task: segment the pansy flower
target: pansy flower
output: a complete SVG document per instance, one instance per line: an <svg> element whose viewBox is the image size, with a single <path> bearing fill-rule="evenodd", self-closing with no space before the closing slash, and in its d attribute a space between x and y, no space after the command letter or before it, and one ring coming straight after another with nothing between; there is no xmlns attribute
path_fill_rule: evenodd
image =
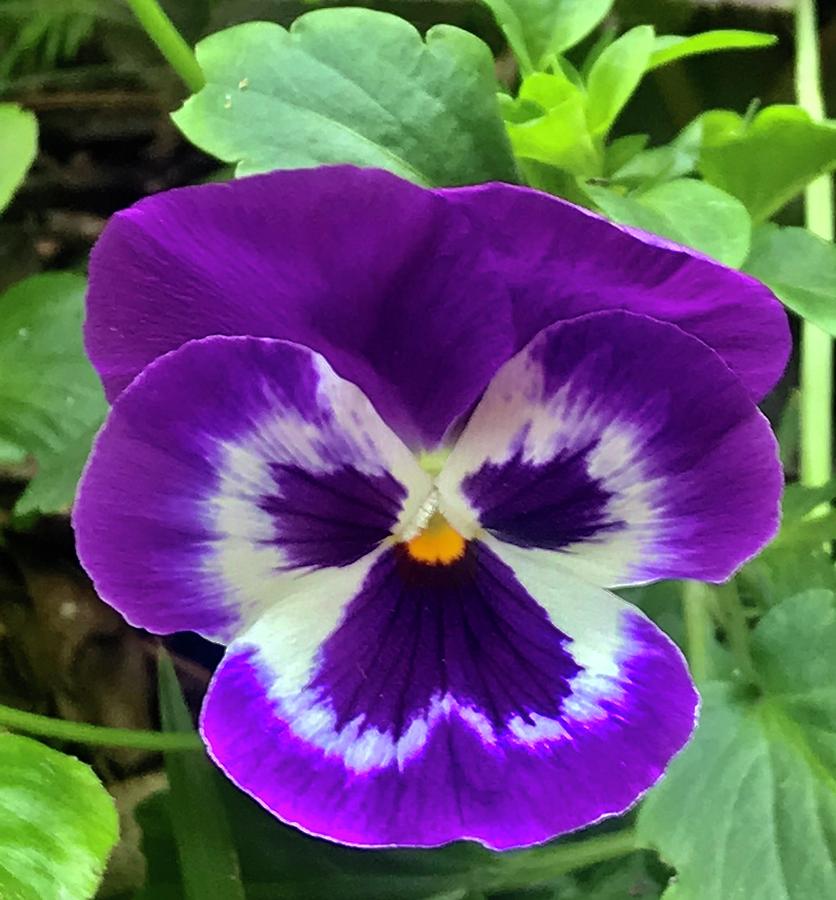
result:
<svg viewBox="0 0 836 900"><path fill-rule="evenodd" d="M724 580L772 537L782 480L774 439L756 404L781 375L789 345L785 314L769 291L751 278L663 240L622 228L553 197L507 184L430 191L380 171L337 167L276 173L153 195L113 218L92 254L86 344L113 406L86 468L74 514L80 556L102 597L134 624L159 634L189 629L228 647L204 700L200 728L212 758L234 782L283 820L314 834L358 846L435 845L465 837L499 849L529 845L624 811L655 782L693 730L698 698L679 650L651 621L609 589L661 579Z"/></svg>

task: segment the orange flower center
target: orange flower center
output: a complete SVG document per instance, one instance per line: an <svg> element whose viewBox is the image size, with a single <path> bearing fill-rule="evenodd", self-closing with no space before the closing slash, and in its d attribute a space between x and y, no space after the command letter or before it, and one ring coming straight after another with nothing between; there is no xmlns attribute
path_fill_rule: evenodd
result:
<svg viewBox="0 0 836 900"><path fill-rule="evenodd" d="M441 513L435 512L432 516L424 529L417 535L406 542L406 549L410 557L417 561L430 565L448 565L463 557L466 545L466 541L448 522Z"/></svg>

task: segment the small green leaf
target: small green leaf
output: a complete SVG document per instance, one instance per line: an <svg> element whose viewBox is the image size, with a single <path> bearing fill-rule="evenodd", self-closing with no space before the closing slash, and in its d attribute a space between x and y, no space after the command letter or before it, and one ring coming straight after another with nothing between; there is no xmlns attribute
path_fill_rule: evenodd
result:
<svg viewBox="0 0 836 900"><path fill-rule="evenodd" d="M25 450L0 438L0 465L17 465L25 461L27 454Z"/></svg>
<svg viewBox="0 0 836 900"><path fill-rule="evenodd" d="M548 57L562 53L584 39L608 14L615 0L482 0L492 10L514 53L524 75L545 67Z"/></svg>
<svg viewBox="0 0 836 900"><path fill-rule="evenodd" d="M611 176L626 165L639 154L645 150L649 137L645 134L633 134L620 137L612 141L605 149L605 175Z"/></svg>
<svg viewBox="0 0 836 900"><path fill-rule="evenodd" d="M648 68L651 70L677 60L692 56L728 50L753 49L771 46L778 42L775 35L750 31L729 29L730 30L714 30L687 37L672 35L666 35L657 37Z"/></svg>
<svg viewBox="0 0 836 900"><path fill-rule="evenodd" d="M84 900L95 895L108 856L118 837L118 819L114 803L91 769L74 758L49 748L34 740L9 733L0 733L0 896L10 900Z"/></svg>
<svg viewBox="0 0 836 900"><path fill-rule="evenodd" d="M699 900L820 898L836 896L836 743L836 723L836 604L831 591L817 590L794 596L767 613L752 635L753 656L763 681L763 696L754 697L729 684L715 683L705 686L700 724L693 740L672 763L664 780L649 794L638 816L639 838L658 849L664 860L678 869L675 883L665 895L666 900Z"/></svg>
<svg viewBox="0 0 836 900"><path fill-rule="evenodd" d="M606 188L587 185L586 191L604 213L616 221L661 235L691 247L727 265L736 267L742 264L749 251L751 235L751 220L745 208L737 199L710 185L694 179L680 179L660 184L642 193L624 196Z"/></svg>
<svg viewBox="0 0 836 900"><path fill-rule="evenodd" d="M38 455L37 472L15 505L14 510L15 517L37 512L46 514L67 512L72 505L78 484L92 444L101 422L95 420L75 434L68 436L60 449L45 449Z"/></svg>
<svg viewBox="0 0 836 900"><path fill-rule="evenodd" d="M225 810L218 791L217 775L208 759L171 753L165 757L171 795L170 809L186 900L205 900L210 897L221 897L225 900L243 900L244 895L237 852ZM166 731L193 732L193 725L170 658L162 654L159 665L160 716Z"/></svg>
<svg viewBox="0 0 836 900"><path fill-rule="evenodd" d="M14 285L0 296L0 438L35 455L42 469L32 485L32 494L21 499L23 510L59 511L71 503L77 478L94 432L104 418L106 405L99 381L85 355L82 340L83 301L86 282L83 277L68 273L50 273L30 277Z"/></svg>
<svg viewBox="0 0 836 900"><path fill-rule="evenodd" d="M654 41L653 27L645 25L636 27L622 35L602 52L591 68L588 79L587 119L591 134L601 136L607 132L637 87L647 68Z"/></svg>
<svg viewBox="0 0 836 900"><path fill-rule="evenodd" d="M698 119L684 128L669 144L644 150L634 156L619 168L612 171L612 178L619 183L632 187L640 187L647 188L659 183L692 174L698 161L702 139L702 129Z"/></svg>
<svg viewBox="0 0 836 900"><path fill-rule="evenodd" d="M0 213L7 206L15 192L23 181L37 153L38 127L34 114L12 103L0 103Z"/></svg>
<svg viewBox="0 0 836 900"><path fill-rule="evenodd" d="M586 125L585 97L582 91L561 74L536 73L523 81L515 106L511 111L512 116L523 121L507 123L507 130L515 153L519 158L531 160L560 168L573 174L591 176L600 174L602 162L600 153L593 142ZM540 115L531 115L533 110L540 110ZM529 119L522 118L527 112Z"/></svg>
<svg viewBox="0 0 836 900"><path fill-rule="evenodd" d="M289 31L271 22L250 22L212 35L198 44L197 55L208 84L172 116L178 126L193 143L224 161L237 163L237 174L342 163L382 168L424 185L461 185L491 180L516 181L516 170L499 110L492 56L488 47L475 36L450 26L436 26L427 33L426 43L412 25L395 16L365 9L318 10L299 17Z"/></svg>
<svg viewBox="0 0 836 900"><path fill-rule="evenodd" d="M794 106L776 105L761 110L750 122L733 112L725 110L710 111L701 117L703 140L698 169L706 180L740 199L745 204L756 223L768 219L818 176L836 167L836 121L814 122L804 110Z"/></svg>
<svg viewBox="0 0 836 900"><path fill-rule="evenodd" d="M836 499L836 477L824 485L815 487L808 487L799 483L792 484L785 486L782 502L782 525L790 525L804 517L822 504L829 503Z"/></svg>
<svg viewBox="0 0 836 900"><path fill-rule="evenodd" d="M768 285L789 309L836 337L836 246L804 229L795 227L780 228L771 224L756 230L750 255L745 265L745 270Z"/></svg>

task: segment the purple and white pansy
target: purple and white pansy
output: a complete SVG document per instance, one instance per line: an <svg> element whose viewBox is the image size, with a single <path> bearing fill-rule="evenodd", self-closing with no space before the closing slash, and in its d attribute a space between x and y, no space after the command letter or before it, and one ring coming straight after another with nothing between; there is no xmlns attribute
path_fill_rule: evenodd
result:
<svg viewBox="0 0 836 900"><path fill-rule="evenodd" d="M466 837L498 849L534 844L625 810L656 781L693 730L698 699L680 651L651 621L608 589L665 578L726 579L775 532L782 479L773 436L756 404L778 379L787 358L790 337L782 307L759 282L676 245L623 228L548 195L503 184L429 191L379 171L329 166L160 193L113 217L93 253L86 329L88 351L114 404L85 471L74 514L80 556L102 596L134 624L160 634L187 628L229 646L205 699L200 729L212 756L233 781L282 819L314 834L358 846L431 846Z"/></svg>

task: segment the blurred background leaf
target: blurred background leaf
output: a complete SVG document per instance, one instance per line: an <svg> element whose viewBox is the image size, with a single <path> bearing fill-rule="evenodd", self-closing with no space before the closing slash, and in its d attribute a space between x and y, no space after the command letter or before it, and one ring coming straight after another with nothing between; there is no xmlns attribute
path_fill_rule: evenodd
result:
<svg viewBox="0 0 836 900"><path fill-rule="evenodd" d="M37 122L34 115L15 104L0 103L0 176L0 213L7 206L13 195L24 179L29 168L34 160L37 150Z"/></svg>
<svg viewBox="0 0 836 900"><path fill-rule="evenodd" d="M89 767L32 739L0 732L0 896L13 900L65 900L91 897L98 886L108 856L118 837L117 818L113 801Z"/></svg>

